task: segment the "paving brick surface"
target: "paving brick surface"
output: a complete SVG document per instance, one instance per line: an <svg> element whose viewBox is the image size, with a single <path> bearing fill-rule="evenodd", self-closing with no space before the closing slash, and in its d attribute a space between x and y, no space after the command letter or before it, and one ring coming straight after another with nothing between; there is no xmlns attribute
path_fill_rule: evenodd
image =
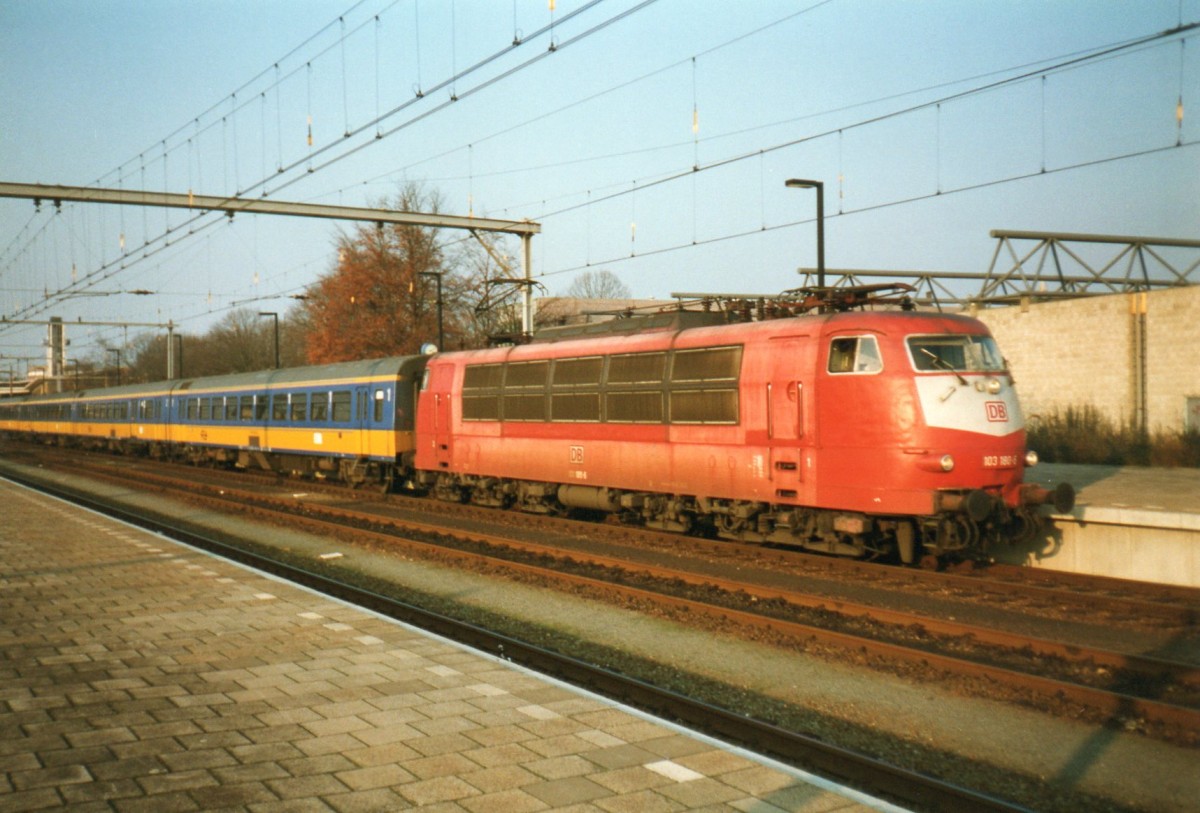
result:
<svg viewBox="0 0 1200 813"><path fill-rule="evenodd" d="M0 810L196 811L202 810L374 812L418 808L435 813L502 811L858 810L861 805L780 771L462 648L0 481Z"/></svg>

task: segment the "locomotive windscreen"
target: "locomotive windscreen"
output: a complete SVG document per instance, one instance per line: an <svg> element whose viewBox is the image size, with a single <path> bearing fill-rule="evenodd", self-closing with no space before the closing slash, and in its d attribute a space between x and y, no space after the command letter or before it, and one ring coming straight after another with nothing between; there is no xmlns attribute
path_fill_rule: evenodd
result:
<svg viewBox="0 0 1200 813"><path fill-rule="evenodd" d="M969 335L910 336L907 341L914 368L919 371L990 372L1002 372L1005 368L1005 362L995 342L990 336Z"/></svg>

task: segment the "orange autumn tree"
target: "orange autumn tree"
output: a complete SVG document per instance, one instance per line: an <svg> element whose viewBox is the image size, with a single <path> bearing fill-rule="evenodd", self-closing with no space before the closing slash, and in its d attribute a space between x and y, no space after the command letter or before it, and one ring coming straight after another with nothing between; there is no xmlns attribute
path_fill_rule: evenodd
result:
<svg viewBox="0 0 1200 813"><path fill-rule="evenodd" d="M437 279L422 274L443 273L443 300L448 300L458 289L457 281L447 266L442 234L432 228L395 224L362 224L351 234L342 234L338 240L337 266L306 291L302 317L309 328L305 339L308 362L314 364L418 353L422 343L437 341ZM403 211L436 213L440 207L438 195L424 193L419 186L410 184L401 190L396 199L378 206ZM446 301L447 335L452 324L451 303Z"/></svg>

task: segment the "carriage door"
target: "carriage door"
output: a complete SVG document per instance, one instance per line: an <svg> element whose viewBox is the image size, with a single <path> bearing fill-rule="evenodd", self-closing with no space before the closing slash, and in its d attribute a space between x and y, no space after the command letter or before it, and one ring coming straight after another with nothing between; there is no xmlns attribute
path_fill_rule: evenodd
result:
<svg viewBox="0 0 1200 813"><path fill-rule="evenodd" d="M806 431L805 403L812 395L806 391L812 381L813 342L807 337L785 337L771 341L771 368L767 385L767 430L770 453L771 478L774 485L775 497L781 499L800 499L800 485L805 479L805 448L812 445L811 432Z"/></svg>
<svg viewBox="0 0 1200 813"><path fill-rule="evenodd" d="M367 387L357 385L354 389L354 415L353 424L355 432L359 438L358 445L358 453L363 457L372 455L372 447L369 417L370 413L369 391Z"/></svg>

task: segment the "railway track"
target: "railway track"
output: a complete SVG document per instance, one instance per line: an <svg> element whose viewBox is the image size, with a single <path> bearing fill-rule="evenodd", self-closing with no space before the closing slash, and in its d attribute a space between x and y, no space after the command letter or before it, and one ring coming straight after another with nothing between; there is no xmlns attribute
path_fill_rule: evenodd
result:
<svg viewBox="0 0 1200 813"><path fill-rule="evenodd" d="M1001 631L982 626L746 581L577 549L568 551L513 535L449 530L444 523L421 522L277 492L278 488L257 491L221 483L202 483L189 468L187 479L124 468L115 472L110 462L83 464L89 475L172 493L220 510L251 511L268 521L300 524L314 532L453 563L457 567L480 569L651 610L657 613L833 657L850 657L878 669L919 671L923 676L1040 708L1138 729L1168 740L1190 744L1200 743L1200 669L1191 665Z"/></svg>
<svg viewBox="0 0 1200 813"><path fill-rule="evenodd" d="M333 482L288 480L285 487L342 502L380 503L390 502L438 524L448 517L474 524L504 525L608 542L624 547L634 546L663 551L687 560L701 558L721 563L752 564L796 575L831 579L841 585L850 580L888 590L960 598L972 603L1069 619L1085 617L1095 622L1137 627L1200 628L1200 589L994 564L976 566L968 563L944 571L904 568L725 540L711 540L629 526L588 522L559 517L501 511L469 505L354 490ZM190 479L225 478L234 474L169 463L157 463ZM278 488L281 481L276 475L249 470L236 472L236 482ZM76 465L81 458L112 462L112 456L72 451L69 465ZM24 447L45 454L44 447Z"/></svg>
<svg viewBox="0 0 1200 813"><path fill-rule="evenodd" d="M912 771L722 708L584 662L366 589L310 568L252 551L71 488L6 471L3 476L26 486L156 532L185 543L379 613L453 639L571 683L697 729L878 796L889 798L918 810L944 811L969 810L1010 813L1028 809L997 797L945 782L922 772Z"/></svg>

